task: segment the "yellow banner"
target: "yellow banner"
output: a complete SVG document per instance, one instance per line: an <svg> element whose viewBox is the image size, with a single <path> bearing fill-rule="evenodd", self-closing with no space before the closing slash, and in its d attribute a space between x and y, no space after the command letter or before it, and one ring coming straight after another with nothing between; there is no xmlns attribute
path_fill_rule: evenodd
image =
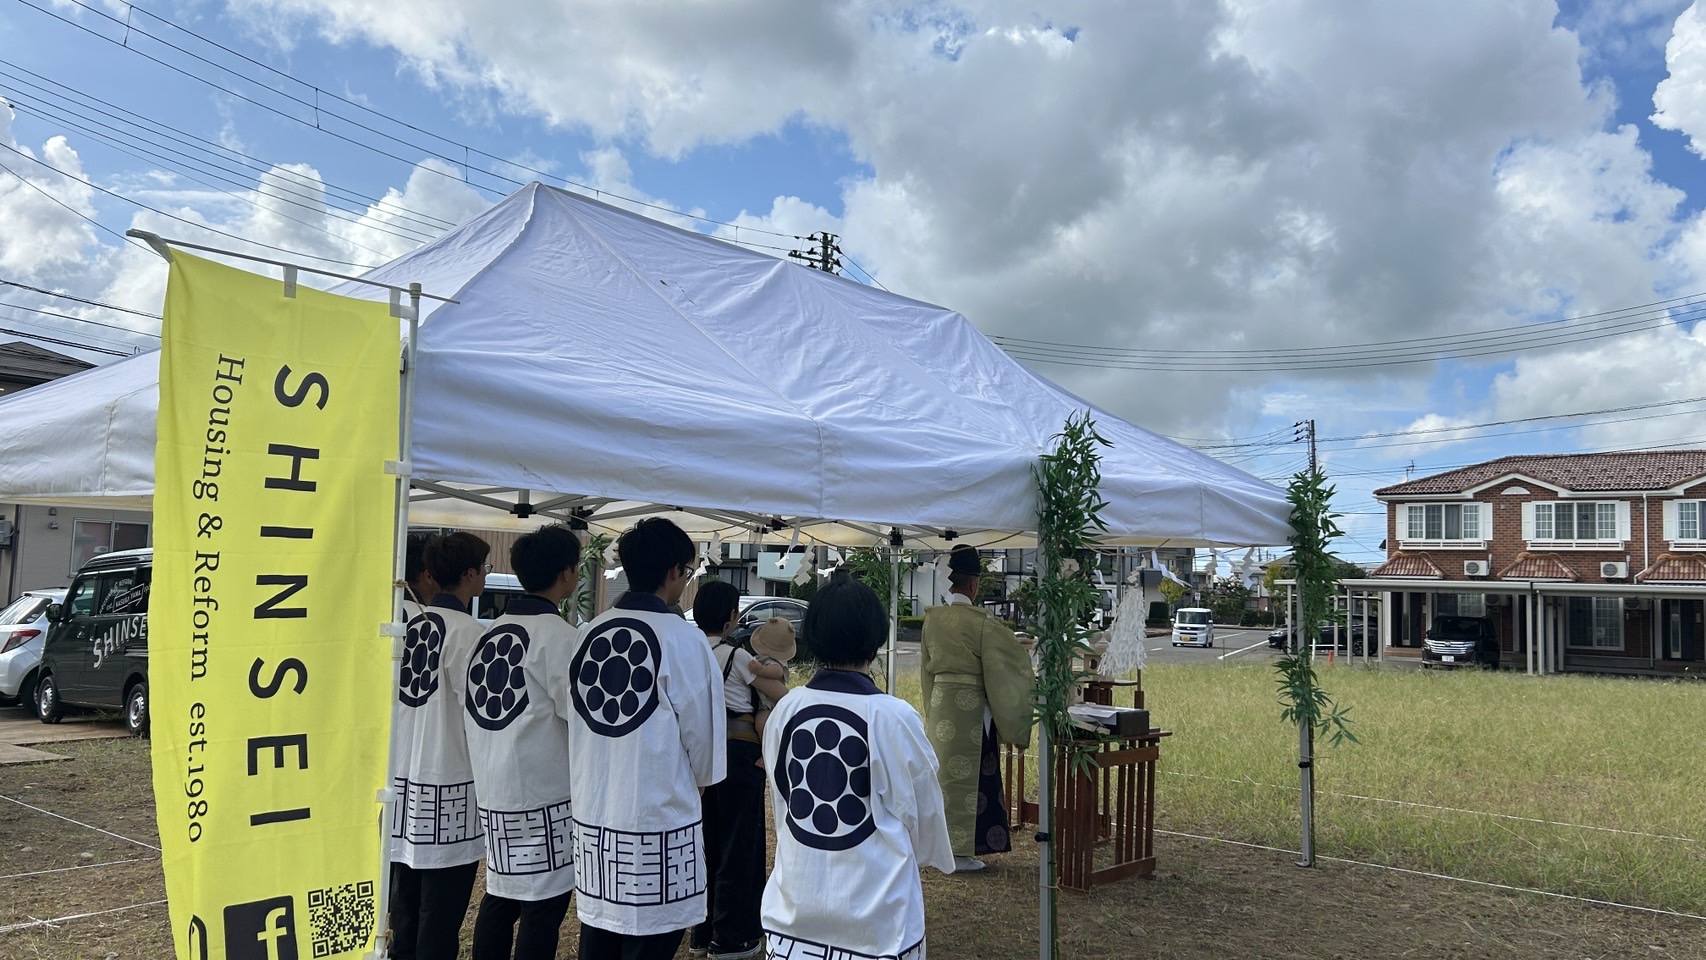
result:
<svg viewBox="0 0 1706 960"><path fill-rule="evenodd" d="M149 631L154 785L174 941L181 959L278 960L360 956L370 949L380 921L380 789L385 786L392 686L389 642L380 626L391 619L395 484L383 464L397 455L399 334L386 305L326 294L245 272L174 250L165 305L156 460L155 557Z"/></svg>

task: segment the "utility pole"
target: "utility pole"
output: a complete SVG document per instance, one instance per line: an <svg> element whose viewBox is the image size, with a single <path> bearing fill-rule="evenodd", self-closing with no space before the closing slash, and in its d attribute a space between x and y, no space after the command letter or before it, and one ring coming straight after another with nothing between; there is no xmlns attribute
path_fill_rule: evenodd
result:
<svg viewBox="0 0 1706 960"><path fill-rule="evenodd" d="M827 272L838 273L842 263L839 257L841 253L838 243L838 236L824 231L819 231L808 236L795 238L814 242L816 246L803 249L789 250L788 257L801 260L811 267Z"/></svg>
<svg viewBox="0 0 1706 960"><path fill-rule="evenodd" d="M1318 466L1316 440L1316 423L1314 419L1294 423L1294 442L1298 442L1307 437L1309 448L1309 468L1312 475L1317 472Z"/></svg>

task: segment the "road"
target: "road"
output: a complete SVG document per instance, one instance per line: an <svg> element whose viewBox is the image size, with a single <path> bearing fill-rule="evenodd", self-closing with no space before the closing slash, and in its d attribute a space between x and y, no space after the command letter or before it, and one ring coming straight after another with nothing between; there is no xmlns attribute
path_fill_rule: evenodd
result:
<svg viewBox="0 0 1706 960"><path fill-rule="evenodd" d="M1216 626L1215 647L1209 648L1185 647L1172 647L1166 635L1148 638L1147 662L1156 664L1173 663L1197 663L1216 664L1246 661L1270 661L1278 657L1279 651L1269 647L1267 643L1269 628L1229 628Z"/></svg>
<svg viewBox="0 0 1706 960"><path fill-rule="evenodd" d="M1267 646L1268 627L1234 628L1217 627L1214 648L1172 647L1166 635L1148 638L1147 660L1151 663L1196 663L1217 664L1256 661L1268 662L1278 657L1279 651ZM917 643L903 641L897 648L897 671L916 673L919 664Z"/></svg>

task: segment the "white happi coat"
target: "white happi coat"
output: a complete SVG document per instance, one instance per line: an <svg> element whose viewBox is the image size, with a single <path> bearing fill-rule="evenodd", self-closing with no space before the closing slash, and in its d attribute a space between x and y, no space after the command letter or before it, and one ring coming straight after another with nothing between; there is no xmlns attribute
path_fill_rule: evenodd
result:
<svg viewBox="0 0 1706 960"><path fill-rule="evenodd" d="M393 713L392 785L395 797L390 830L391 860L418 869L436 869L477 862L483 851L472 769L462 723L463 672L461 668L483 629L452 594L441 593L426 607L405 600L409 621Z"/></svg>
<svg viewBox="0 0 1706 960"><path fill-rule="evenodd" d="M775 866L763 893L762 913L769 958L793 960L921 960L925 955L924 906L919 872L921 865L952 873L954 862L936 769L937 762L920 717L911 705L880 692L867 676L851 671L825 670L778 702L767 724L763 745L777 835Z"/></svg>
<svg viewBox="0 0 1706 960"><path fill-rule="evenodd" d="M467 686L462 717L471 754L485 832L486 888L490 895L514 900L539 901L568 893L575 885L569 766L569 662L578 645L579 631L564 620L553 603L541 597L526 595L515 598L485 632L463 667Z"/></svg>
<svg viewBox="0 0 1706 960"><path fill-rule="evenodd" d="M584 629L579 649L571 665L570 770L575 803L574 826L577 867L577 912L582 923L617 934L648 935L685 929L707 918L706 865L702 834L701 789L724 778L726 765L725 720L722 678L703 633L650 594L629 593Z"/></svg>

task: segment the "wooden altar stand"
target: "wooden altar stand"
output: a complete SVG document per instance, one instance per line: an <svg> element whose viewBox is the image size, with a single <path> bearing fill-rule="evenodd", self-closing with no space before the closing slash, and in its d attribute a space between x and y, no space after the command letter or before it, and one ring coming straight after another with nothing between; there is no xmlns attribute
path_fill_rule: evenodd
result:
<svg viewBox="0 0 1706 960"><path fill-rule="evenodd" d="M1053 779L1055 803L1053 837L1058 857L1060 886L1082 891L1129 876L1150 876L1155 870L1153 810L1156 768L1160 741L1172 732L1151 727L1146 733L1122 737L1072 739L1057 743ZM1038 823L1038 803L1027 795L1026 749L1009 746L1004 747L1004 787L1012 827ZM1085 683L1084 702L1112 705L1114 687L1133 687L1132 706L1143 707L1141 681L1090 680ZM1074 770L1074 757L1088 755L1092 767Z"/></svg>

